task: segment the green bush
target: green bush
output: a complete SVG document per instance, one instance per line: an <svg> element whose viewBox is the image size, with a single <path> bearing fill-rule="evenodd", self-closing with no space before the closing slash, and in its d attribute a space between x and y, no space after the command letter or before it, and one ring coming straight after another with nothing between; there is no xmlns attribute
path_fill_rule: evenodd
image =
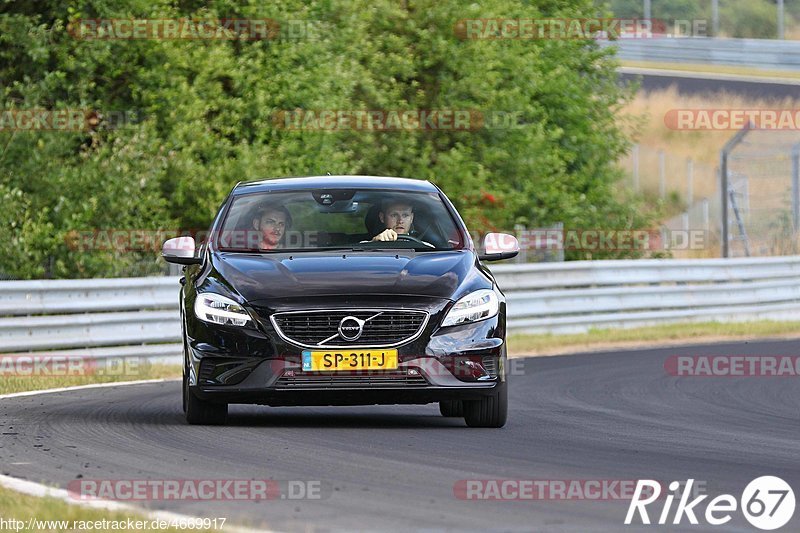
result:
<svg viewBox="0 0 800 533"><path fill-rule="evenodd" d="M721 30L730 37L741 38L775 38L777 34L777 11L774 3L761 0L726 0L720 4L720 24Z"/></svg>
<svg viewBox="0 0 800 533"><path fill-rule="evenodd" d="M617 115L631 92L618 86L613 55L592 41L461 40L453 28L459 19L499 17L581 17L595 13L592 0L549 0L530 5L500 0L466 5L456 0L415 2L402 5L392 1L294 0L260 6L236 0L200 3L84 0L70 5L52 2L8 5L0 16L0 108L92 109L99 113L91 131L0 132L0 180L5 218L13 222L0 262L0 270L21 277L82 277L145 274L162 269L155 252L89 251L70 245L76 233L110 229L204 229L232 186L243 180L324 173L395 175L429 179L450 194L473 230L510 229L518 222L535 228L561 221L569 228L643 228L650 221L638 212L636 203L613 192L619 173L613 164L629 145L617 124ZM78 40L66 28L80 18L139 18L254 18L309 22L315 31L309 37L251 41L156 40ZM468 131L298 131L278 127L272 122L277 112L298 109L449 109L515 113L514 127Z"/></svg>

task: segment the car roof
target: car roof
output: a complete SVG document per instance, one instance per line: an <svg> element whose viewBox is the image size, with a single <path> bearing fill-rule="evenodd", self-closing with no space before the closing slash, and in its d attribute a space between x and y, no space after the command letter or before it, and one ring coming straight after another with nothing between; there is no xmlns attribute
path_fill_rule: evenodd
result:
<svg viewBox="0 0 800 533"><path fill-rule="evenodd" d="M438 192L436 186L425 180L393 177L371 176L335 175L321 176L297 177L268 179L239 183L233 190L233 195L246 194L260 192L306 190L321 189L349 189L354 188L384 190L398 190L420 192Z"/></svg>

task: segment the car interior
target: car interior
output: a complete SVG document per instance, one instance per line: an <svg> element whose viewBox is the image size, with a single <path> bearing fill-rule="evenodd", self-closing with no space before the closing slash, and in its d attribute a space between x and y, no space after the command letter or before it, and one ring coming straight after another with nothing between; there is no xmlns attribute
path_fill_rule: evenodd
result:
<svg viewBox="0 0 800 533"><path fill-rule="evenodd" d="M289 193L274 205L282 205L292 214L293 226L287 229L287 236L291 239L291 232L314 235L314 239L302 247L344 247L358 245L369 248L387 248L408 249L410 243L417 249L451 249L461 244L462 240L450 219L444 224L437 220L425 202L425 197L420 195L420 199L403 196L403 200L412 204L414 209L414 221L408 237L392 241L372 242L371 239L386 229L378 217L382 203L387 197L387 193L371 191L357 191L349 197L328 200L315 191L312 195L317 202L309 202L308 193ZM237 231L251 231L254 214L264 201L263 196L259 197L243 198L234 203L225 225L226 230L231 228ZM331 220L330 215L339 215L339 219Z"/></svg>

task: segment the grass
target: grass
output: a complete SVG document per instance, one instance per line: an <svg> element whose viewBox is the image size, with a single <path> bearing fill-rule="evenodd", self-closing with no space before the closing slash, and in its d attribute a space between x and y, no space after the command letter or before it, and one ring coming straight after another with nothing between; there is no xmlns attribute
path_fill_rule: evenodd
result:
<svg viewBox="0 0 800 533"><path fill-rule="evenodd" d="M114 512L71 504L55 498L42 498L19 493L13 490L0 487L0 517L6 520L14 519L26 522L31 518L42 521L85 521L118 520L126 522L130 518L134 520L147 521L148 519L130 512ZM18 376L4 376L0 383L0 393L5 394L10 393L90 384L179 377L181 373L180 365L153 364L155 365L142 365L136 368L135 372L130 369L123 374L117 375L51 376L22 377ZM72 528L44 527L30 529L26 527L20 531L72 531ZM137 531L184 531L180 529L152 529L148 527Z"/></svg>
<svg viewBox="0 0 800 533"><path fill-rule="evenodd" d="M641 61L621 60L620 63L622 67L644 68L660 70L674 70L678 71L737 75L768 78L800 79L800 72L790 71L779 71L742 67L718 65L710 65L678 63L647 61Z"/></svg>
<svg viewBox="0 0 800 533"><path fill-rule="evenodd" d="M125 525L128 519L143 522L149 522L149 518L128 512L114 512L70 504L57 498L47 497L41 498L24 494L8 489L0 487L0 516L6 523L3 529L10 531L55 532L69 531L112 530L94 527L88 529L75 529L71 527L74 521L93 522L105 520L110 521L118 521ZM68 521L70 525L66 527L59 527L59 524L39 524L39 527L27 528L28 519L43 521ZM165 531L174 532L187 530L175 528L163 529L152 528L148 527L135 531ZM26 522L21 529L9 527L9 519ZM195 529L191 531L211 531L209 530ZM121 531L126 529L117 529Z"/></svg>
<svg viewBox="0 0 800 533"><path fill-rule="evenodd" d="M12 376L4 375L0 381L0 394L76 386L90 384L170 378L176 378L181 376L181 365L152 364L143 364L135 368L130 368L123 373L116 375L101 375L61 376Z"/></svg>
<svg viewBox="0 0 800 533"><path fill-rule="evenodd" d="M736 132L729 130L699 130L691 131L670 129L664 120L670 110L685 109L800 109L800 98L752 98L720 92L701 95L681 95L674 86L667 90L638 93L621 111L618 120L621 127L638 147L639 190L649 204L663 206L658 218L664 222L688 209L688 161L692 161L693 168L692 195L694 205L690 222L693 229L701 229L702 211L699 201L703 198L710 199L710 240L707 247L699 250L673 250L673 257L686 258L717 257L719 248L715 231L719 216L714 210L719 202L719 179L718 172L720 151ZM768 212L773 214L763 220L765 227L762 231L754 231L755 220L747 220L752 249L769 250L755 253L791 253L796 241L784 235L779 226L780 214L789 210L787 191L791 181L791 145L800 141L797 131L765 131L753 131L736 150L731 160L732 173L737 176L746 176L751 186L748 190L749 205L755 214ZM632 151L617 162L627 177L618 186L627 189L632 186L634 158ZM663 203L659 200L660 152L663 156L667 201Z"/></svg>
<svg viewBox="0 0 800 533"><path fill-rule="evenodd" d="M625 329L593 329L586 333L559 335L549 334L532 335L524 334L513 334L508 338L509 350L512 355L545 355L558 354L584 350L650 345L688 343L709 341L795 336L800 336L800 321L760 321L758 322L726 323L711 322L670 324L657 326Z"/></svg>
<svg viewBox="0 0 800 533"><path fill-rule="evenodd" d="M665 123L665 116L669 110L682 109L796 109L800 106L800 99L791 98L781 99L753 99L723 92L704 95L680 95L675 87L666 90L647 93L640 92L623 110L622 124L635 142L654 150L664 149L670 157L678 156L683 159L682 168L686 158L691 158L697 163L713 167L719 163L719 151L735 132L728 130L704 130L690 131L669 129ZM699 184L695 179L696 192Z"/></svg>
<svg viewBox="0 0 800 533"><path fill-rule="evenodd" d="M664 152L666 190L676 192L683 201L687 196L687 162L690 158L694 163L693 199L710 198L718 193L718 179L716 169L719 164L720 150L735 132L727 130L708 130L690 131L669 129L665 123L665 116L670 110L685 109L800 109L800 99L755 99L724 93L688 96L679 94L674 87L666 90L638 94L624 109L620 118L620 124L633 141L639 145L640 190L647 196L657 197L659 190L659 150ZM780 134L756 134L751 135L748 142L765 144L764 151L768 148L765 143L776 142ZM632 153L619 160L619 164L628 176L632 175L633 161Z"/></svg>

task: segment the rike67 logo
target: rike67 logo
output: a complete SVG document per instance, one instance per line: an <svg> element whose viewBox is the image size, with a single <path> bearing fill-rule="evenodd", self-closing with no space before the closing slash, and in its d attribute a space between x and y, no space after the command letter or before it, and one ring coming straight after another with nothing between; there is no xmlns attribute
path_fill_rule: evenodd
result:
<svg viewBox="0 0 800 533"><path fill-rule="evenodd" d="M655 523L662 525L680 525L684 517L691 525L699 525L698 515L711 525L724 525L731 521L733 514L740 508L746 519L751 525L761 530L775 530L787 524L794 514L795 506L795 496L791 487L783 479L772 476L762 476L751 481L744 490L739 501L731 494L718 495L706 503L704 514L701 505L709 495L700 495L691 500L694 479L687 480L684 490L678 495L682 483L674 481L669 484L669 493L662 497L662 485L656 480L638 480L624 523L629 526L633 523L652 524L647 507L657 501L663 501L663 505ZM672 506L677 496L678 502L673 515ZM638 514L638 520L633 519Z"/></svg>

